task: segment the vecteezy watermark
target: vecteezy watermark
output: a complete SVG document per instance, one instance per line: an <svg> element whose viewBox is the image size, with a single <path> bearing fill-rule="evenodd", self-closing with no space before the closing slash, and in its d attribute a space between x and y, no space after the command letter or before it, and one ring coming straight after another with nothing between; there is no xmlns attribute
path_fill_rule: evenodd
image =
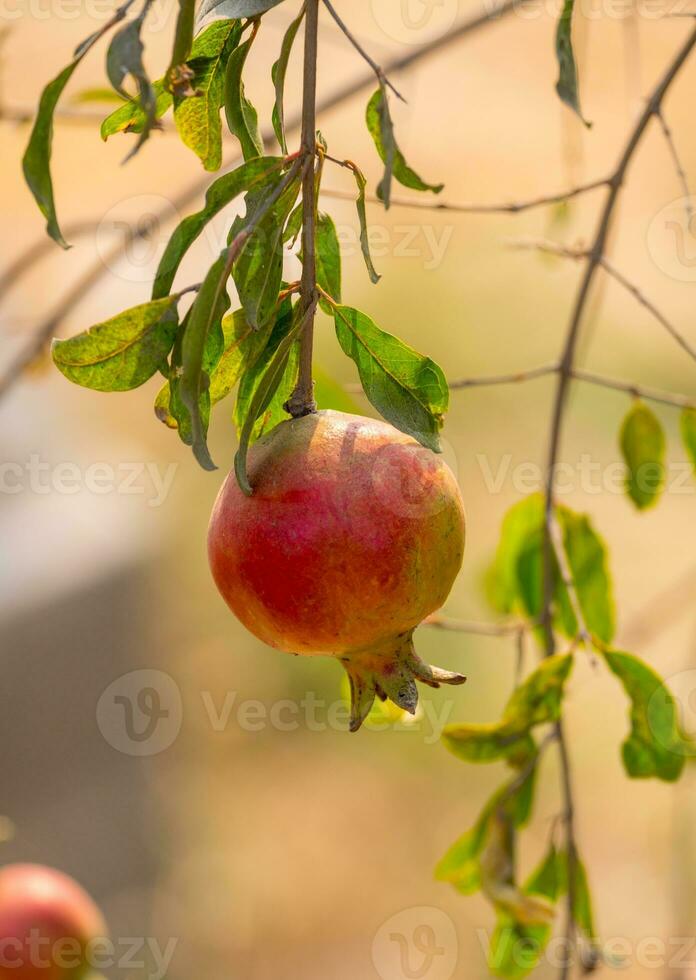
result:
<svg viewBox="0 0 696 980"><path fill-rule="evenodd" d="M107 742L118 751L131 756L144 757L161 753L173 744L180 732L183 716L183 708L180 690L173 678L165 672L153 669L143 669L127 673L113 681L104 691L98 701L96 715L99 730Z"/></svg>
<svg viewBox="0 0 696 980"><path fill-rule="evenodd" d="M44 22L50 20L63 21L88 20L99 26L105 24L114 14L114 5L112 0L0 0L0 22L12 22L20 19ZM174 16L174 11L171 5L164 0L156 0L150 7L147 20L147 33L163 31L171 22Z"/></svg>
<svg viewBox="0 0 696 980"><path fill-rule="evenodd" d="M183 702L179 686L169 674L155 669L141 669L124 674L109 685L99 698L96 713L98 728L105 739L115 750L131 756L151 756L165 751L174 744L183 724ZM285 734L303 731L317 733L349 730L350 708L346 698L325 699L310 691L297 700L282 698L267 702L257 699L240 699L237 691L230 690L220 693L204 690L194 711L202 712L205 724L218 734L234 729L253 734L271 730ZM416 729L426 745L437 743L454 710L454 701L444 697L432 699L421 697L416 719L403 713L370 715L364 726L371 731L404 732Z"/></svg>
<svg viewBox="0 0 696 980"><path fill-rule="evenodd" d="M397 0L387 3L382 0L371 0L370 8L375 23L387 38L400 43L412 45L421 44L428 36L446 34L453 26L458 16L460 4L458 0Z"/></svg>
<svg viewBox="0 0 696 980"><path fill-rule="evenodd" d="M575 462L561 462L556 465L554 472L556 496L566 496L580 491L588 495L612 494L623 495L626 489L626 466L620 461L605 464L593 459L591 454L580 454ZM540 464L530 461L514 462L513 454L505 454L494 462L485 453L475 455L488 494L495 495L510 487L517 493L526 495L542 490L545 484L545 469ZM696 495L696 484L692 478L694 470L688 461L671 461L665 464L645 463L640 466L634 476L635 485L646 492L653 492L662 485L662 492L677 495Z"/></svg>
<svg viewBox="0 0 696 980"><path fill-rule="evenodd" d="M651 258L658 268L671 279L682 282L696 282L696 197L682 197L672 201L659 210L651 221L647 233L646 245Z"/></svg>
<svg viewBox="0 0 696 980"><path fill-rule="evenodd" d="M83 971L86 967L98 974L105 970L125 970L130 977L136 969L143 980L163 980L170 968L178 940L170 937L164 944L154 937L120 937L114 941L108 937L96 937L83 944L75 937L60 937L44 935L39 929L32 929L21 937L4 935L0 940L0 969L4 975L12 976L14 970L20 976L37 973L41 975L55 975L56 969L61 976L77 970Z"/></svg>
<svg viewBox="0 0 696 980"><path fill-rule="evenodd" d="M456 929L450 917L439 908L423 906L405 909L389 918L378 930L372 943L372 962L381 980L451 980L455 972L458 956L458 941Z"/></svg>
<svg viewBox="0 0 696 980"><path fill-rule="evenodd" d="M96 462L83 466L73 461L50 462L41 458L40 454L33 453L28 455L24 461L0 461L0 495L17 495L22 493L72 495L84 492L100 496L112 494L144 496L148 506L154 508L163 505L171 490L178 467L177 463L170 463L161 469L159 463L142 461L112 463Z"/></svg>

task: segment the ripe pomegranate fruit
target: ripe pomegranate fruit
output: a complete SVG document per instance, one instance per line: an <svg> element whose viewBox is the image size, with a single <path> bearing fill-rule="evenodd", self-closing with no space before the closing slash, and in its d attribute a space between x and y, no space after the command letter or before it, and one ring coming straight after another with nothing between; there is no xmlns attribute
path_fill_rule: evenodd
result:
<svg viewBox="0 0 696 980"><path fill-rule="evenodd" d="M221 489L212 513L208 539L209 561L218 589L233 612L252 633L271 646L300 655L333 655L342 661L350 678L352 699L351 730L357 730L368 713L376 695L414 713L417 703L416 678L433 687L464 682L463 676L426 665L417 657L411 637L416 626L443 604L462 563L464 540L463 506L455 478L441 458L384 422L333 411L323 411L283 422L255 443L249 454L248 471L254 494L245 496L231 472Z"/></svg>
<svg viewBox="0 0 696 980"><path fill-rule="evenodd" d="M106 936L106 927L99 910L88 894L71 878L56 870L43 866L27 864L13 864L0 869L0 980L77 980L89 973L86 955L87 944L92 940Z"/></svg>

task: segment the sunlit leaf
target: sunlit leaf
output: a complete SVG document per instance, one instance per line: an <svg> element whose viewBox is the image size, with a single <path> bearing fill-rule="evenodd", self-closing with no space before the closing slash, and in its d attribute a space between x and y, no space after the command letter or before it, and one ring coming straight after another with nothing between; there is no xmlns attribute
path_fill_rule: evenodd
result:
<svg viewBox="0 0 696 980"><path fill-rule="evenodd" d="M623 762L628 775L633 778L657 778L669 782L677 780L682 772L688 748L679 730L676 706L672 696L662 680L647 664L631 654L607 650L604 655L608 665L621 682L631 702L630 714L631 730L622 748Z"/></svg>
<svg viewBox="0 0 696 980"><path fill-rule="evenodd" d="M146 125L146 117L139 99L131 99L121 105L102 121L100 132L103 140L107 140L111 136L122 132L131 133L142 133ZM173 100L171 93L165 89L163 80L157 80L152 86L155 99L154 112L156 119L161 119L171 107Z"/></svg>
<svg viewBox="0 0 696 980"><path fill-rule="evenodd" d="M239 139L244 159L249 160L263 155L264 147L258 124L258 114L251 102L247 99L242 75L248 54L254 39L254 34L231 53L227 62L224 81L224 100L226 119L231 133Z"/></svg>
<svg viewBox="0 0 696 980"><path fill-rule="evenodd" d="M358 196L356 200L356 206L358 214L360 229L360 239L361 249L365 263L371 282L375 284L380 281L381 276L376 270L372 261L370 250L366 211L366 179L363 173L356 166L352 169L358 188Z"/></svg>
<svg viewBox="0 0 696 980"><path fill-rule="evenodd" d="M206 191L205 206L199 211L183 220L177 227L170 238L160 261L153 286L153 299L169 294L182 258L208 222L224 207L242 193L263 188L267 180L273 175L278 173L282 163L282 157L267 157L253 160L220 177L211 184Z"/></svg>
<svg viewBox="0 0 696 980"><path fill-rule="evenodd" d="M150 132L157 122L156 94L143 63L144 46L141 37L141 31L148 8L146 5L141 14L118 32L113 38L107 51L106 68L109 80L117 93L127 99L128 95L122 85L128 76L132 77L137 87L139 104L142 111L143 123L138 140L128 156L132 157L147 139Z"/></svg>
<svg viewBox="0 0 696 980"><path fill-rule="evenodd" d="M337 303L341 303L341 260L340 247L335 225L332 219L328 214L320 212L317 217L315 237L316 265L317 283ZM330 316L331 310L326 303L323 307Z"/></svg>
<svg viewBox="0 0 696 980"><path fill-rule="evenodd" d="M420 191L429 191L440 193L445 184L428 184L408 166L396 142L385 87L381 86L374 94L368 104L366 115L367 126L381 158L385 165L385 172L377 190L378 196L388 209L390 202L392 177L408 188Z"/></svg>
<svg viewBox="0 0 696 980"><path fill-rule="evenodd" d="M621 452L628 469L626 484L626 492L638 509L642 510L653 506L657 501L664 485L665 473L664 459L665 451L665 437L661 424L650 408L640 401L636 401L623 422L620 437Z"/></svg>
<svg viewBox="0 0 696 980"><path fill-rule="evenodd" d="M607 548L603 540L593 527L588 517L561 506L557 508L557 516L562 532L562 539L583 616L590 632L604 643L610 643L613 638L615 629L615 614L612 583L608 567L608 557Z"/></svg>
<svg viewBox="0 0 696 980"><path fill-rule="evenodd" d="M275 101L272 113L272 123L275 134L283 153L288 154L285 132L284 111L284 94L286 74L293 45L299 28L305 13L304 5L299 14L290 24L284 36L279 57L272 67L272 79L275 91Z"/></svg>
<svg viewBox="0 0 696 980"><path fill-rule="evenodd" d="M71 382L99 391L125 391L138 387L150 378L163 364L174 342L178 322L174 298L166 298L133 307L67 340L54 340L52 347L53 362Z"/></svg>
<svg viewBox="0 0 696 980"><path fill-rule="evenodd" d="M71 100L74 104L109 103L114 103L121 106L125 100L111 88L105 87L91 87L82 90L74 95Z"/></svg>
<svg viewBox="0 0 696 980"><path fill-rule="evenodd" d="M347 306L335 306L334 317L337 336L344 352L356 363L363 388L370 402L385 419L397 428L415 438L425 446L436 452L440 452L439 437L443 414L447 411L449 394L444 374L435 362L414 350L392 335L380 329L366 314Z"/></svg>
<svg viewBox="0 0 696 980"><path fill-rule="evenodd" d="M272 320L260 330L254 330L248 323L242 309L223 317L222 325L224 338L224 349L210 380L210 400L214 404L226 397L237 383L244 372L248 371L265 349L274 326Z"/></svg>
<svg viewBox="0 0 696 980"><path fill-rule="evenodd" d="M282 0L203 0L197 15L197 24L199 25L207 21L212 17L219 18L252 18L260 15L282 2Z"/></svg>

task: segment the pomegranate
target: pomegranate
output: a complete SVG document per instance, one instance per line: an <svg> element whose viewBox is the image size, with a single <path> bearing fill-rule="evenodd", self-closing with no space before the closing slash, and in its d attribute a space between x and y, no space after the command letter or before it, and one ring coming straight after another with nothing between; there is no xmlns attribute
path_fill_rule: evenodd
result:
<svg viewBox="0 0 696 980"><path fill-rule="evenodd" d="M0 980L77 980L89 973L86 952L87 943L106 935L106 928L99 910L87 893L72 879L59 871L43 866L27 864L13 864L0 869Z"/></svg>
<svg viewBox="0 0 696 980"><path fill-rule="evenodd" d="M441 458L385 422L332 411L323 411L283 422L256 442L249 453L248 470L253 495L245 496L231 472L221 489L211 516L208 540L209 561L217 587L233 612L252 633L271 646L300 655L331 655L341 660L349 675L352 699L351 730L358 730L377 695L414 714L418 697L415 679L432 686L463 683L464 676L426 665L417 657L411 637L416 626L444 603L462 563L464 543L464 510L454 475Z"/></svg>

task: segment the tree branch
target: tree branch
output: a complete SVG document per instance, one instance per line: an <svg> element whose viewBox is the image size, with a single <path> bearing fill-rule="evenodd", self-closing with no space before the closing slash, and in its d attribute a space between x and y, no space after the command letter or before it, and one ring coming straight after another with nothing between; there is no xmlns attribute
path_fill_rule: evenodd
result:
<svg viewBox="0 0 696 980"><path fill-rule="evenodd" d="M678 178L682 186L686 201L685 211L686 210L687 221L690 221L693 215L693 210L689 185L687 177L679 156L671 129L668 124L661 109L656 114L659 123L673 161Z"/></svg>
<svg viewBox="0 0 696 980"><path fill-rule="evenodd" d="M658 113L668 90L696 44L696 28L693 28L671 64L658 83L633 129L609 183L609 191L600 217L592 246L587 255L587 264L576 297L569 323L561 359L550 433L545 485L544 546L543 576L544 580L542 622L545 634L545 651L547 656L553 655L556 649L552 618L552 608L554 589L552 524L554 517L555 502L554 483L560 448L568 391L574 367L575 355L586 306L595 275L603 260L614 212L627 171L651 119ZM557 727L562 776L568 858L568 876L566 936L569 956L560 973L561 980L567 980L572 970L570 951L575 935L576 854L573 795L569 756L562 725L559 720Z"/></svg>

